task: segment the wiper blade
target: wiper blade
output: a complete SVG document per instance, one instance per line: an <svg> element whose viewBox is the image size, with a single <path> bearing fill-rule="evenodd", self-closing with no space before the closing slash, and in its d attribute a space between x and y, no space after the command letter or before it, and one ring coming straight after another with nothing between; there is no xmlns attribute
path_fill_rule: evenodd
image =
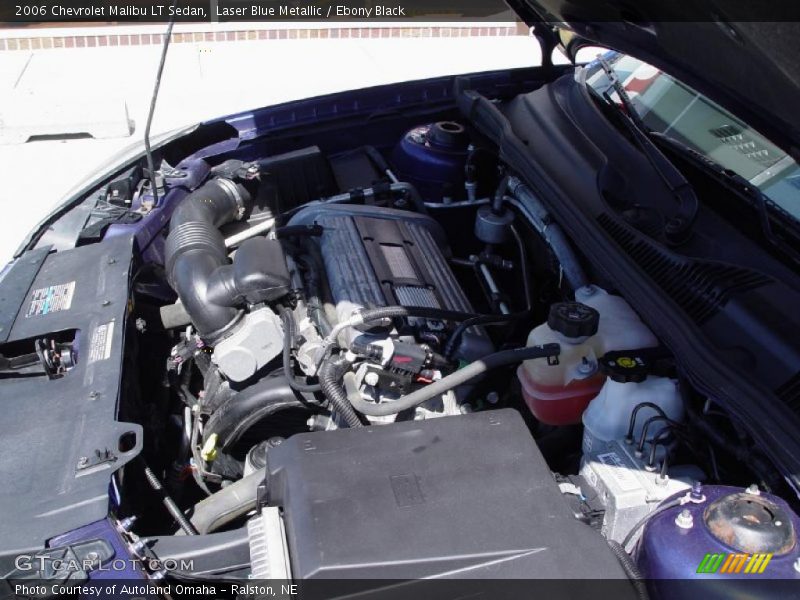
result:
<svg viewBox="0 0 800 600"><path fill-rule="evenodd" d="M675 245L681 244L688 240L699 209L699 202L693 187L683 175L658 148L650 138L651 132L642 121L616 72L603 57L598 55L597 59L622 103L622 108L613 100L608 90L603 93L605 100L618 111L622 121L666 186L677 201L679 206L678 213L669 219L665 225L664 234L668 241Z"/></svg>

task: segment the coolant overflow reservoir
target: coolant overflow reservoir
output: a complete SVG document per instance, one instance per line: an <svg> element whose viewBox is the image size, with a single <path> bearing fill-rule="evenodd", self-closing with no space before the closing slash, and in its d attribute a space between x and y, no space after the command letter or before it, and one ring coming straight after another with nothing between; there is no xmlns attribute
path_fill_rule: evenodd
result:
<svg viewBox="0 0 800 600"><path fill-rule="evenodd" d="M648 348L658 346L658 340L623 298L615 296L596 286L587 286L576 290L576 302L562 302L551 306L548 322L535 328L528 337L528 345L559 343L562 349L558 365L549 365L544 361L527 361L517 369L524 398L535 417L546 424L561 425L578 423L589 402L599 393L605 380L605 375L598 370L598 358L612 351Z"/></svg>
<svg viewBox="0 0 800 600"><path fill-rule="evenodd" d="M594 336L598 330L600 315L594 308L578 302L564 302L551 305L548 321L532 330L527 341L528 346L556 343L562 345L558 364L551 365L544 361L534 360L525 361L518 369L524 399L535 417L546 424L557 425L577 423L590 400L597 395L603 384L604 375L599 371Z"/></svg>

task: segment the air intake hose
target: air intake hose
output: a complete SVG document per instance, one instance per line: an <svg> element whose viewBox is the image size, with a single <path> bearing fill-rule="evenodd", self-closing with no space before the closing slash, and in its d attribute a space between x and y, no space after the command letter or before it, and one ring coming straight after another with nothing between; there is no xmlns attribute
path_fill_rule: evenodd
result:
<svg viewBox="0 0 800 600"><path fill-rule="evenodd" d="M208 287L211 276L219 267L228 263L225 243L219 227L234 220L241 218L252 202L251 194L242 186L228 179L218 178L205 184L185 197L175 210L171 219L170 232L166 241L165 264L168 281L180 298L181 302L201 337L213 342L237 322L242 312L229 306L222 306L209 301Z"/></svg>
<svg viewBox="0 0 800 600"><path fill-rule="evenodd" d="M203 437L207 441L213 433L218 435L217 448L222 451L227 451L256 423L279 412L292 409L319 410L312 395L305 396L291 388L284 376L268 376L230 397L214 411L204 428Z"/></svg>

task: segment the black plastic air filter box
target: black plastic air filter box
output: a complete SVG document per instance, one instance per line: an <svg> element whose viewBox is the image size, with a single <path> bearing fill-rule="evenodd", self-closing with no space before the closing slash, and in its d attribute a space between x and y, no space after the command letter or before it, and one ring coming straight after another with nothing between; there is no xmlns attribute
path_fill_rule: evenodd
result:
<svg viewBox="0 0 800 600"><path fill-rule="evenodd" d="M295 435L267 453L267 503L283 507L293 578L379 579L458 578L536 578L559 579L625 578L622 568L600 535L572 515L530 433L517 411L508 409L420 421Z"/></svg>

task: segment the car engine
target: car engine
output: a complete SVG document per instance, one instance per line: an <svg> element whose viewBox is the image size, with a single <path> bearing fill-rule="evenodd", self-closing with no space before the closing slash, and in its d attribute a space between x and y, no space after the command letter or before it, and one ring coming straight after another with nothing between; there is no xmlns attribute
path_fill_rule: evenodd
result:
<svg viewBox="0 0 800 600"><path fill-rule="evenodd" d="M783 484L722 408L687 384L677 360L606 277L593 273L531 187L466 122L445 119L421 124L407 123L405 133L374 145L342 147L342 143L259 142L236 149L210 147L161 166L171 211L167 227L133 277L132 327L126 337L126 372L119 414L143 428L142 470L126 465L114 508L121 529L140 558L202 556L204 576L241 576L259 579L565 578L627 578L649 573L680 573L681 548L663 545L676 527L713 551L729 543L739 552L770 552L775 570L792 571L798 517L777 494ZM759 528L777 527L783 537L741 535L741 543L719 536L753 506L740 499L757 498ZM40 350L64 359L53 376L70 376L69 339L42 341ZM145 214L152 192L145 187L129 202ZM711 522L703 510L713 501L727 507ZM153 572L152 577L181 577L179 573ZM117 180L101 191L124 188Z"/></svg>

